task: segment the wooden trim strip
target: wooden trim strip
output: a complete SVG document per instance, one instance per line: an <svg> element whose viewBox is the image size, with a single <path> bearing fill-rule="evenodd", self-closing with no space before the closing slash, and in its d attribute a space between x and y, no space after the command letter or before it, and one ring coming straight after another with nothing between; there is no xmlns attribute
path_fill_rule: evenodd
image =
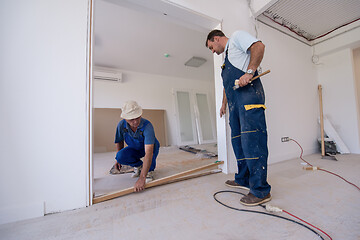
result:
<svg viewBox="0 0 360 240"><path fill-rule="evenodd" d="M207 174L198 174L193 176L187 176L196 172L210 168L225 163L222 161L217 161L217 162L206 165L179 173L170 176L155 180L146 184L144 188L148 188L166 184L170 183L184 180L188 179L205 175L209 175ZM134 191L134 187L131 187L126 189L114 192L108 194L93 198L93 204L94 204L108 200L122 196L133 193Z"/></svg>

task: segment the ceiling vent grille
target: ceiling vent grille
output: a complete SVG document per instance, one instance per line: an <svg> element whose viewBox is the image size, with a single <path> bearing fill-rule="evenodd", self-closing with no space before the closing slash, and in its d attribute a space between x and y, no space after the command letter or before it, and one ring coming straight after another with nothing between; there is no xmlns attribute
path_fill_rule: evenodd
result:
<svg viewBox="0 0 360 240"><path fill-rule="evenodd" d="M199 67L204 64L207 60L203 58L199 57L193 57L189 59L184 65L186 66L195 67Z"/></svg>
<svg viewBox="0 0 360 240"><path fill-rule="evenodd" d="M360 20L360 0L349 0L345 1L331 0L279 0L259 16L259 20L267 22L269 21L275 24L276 28L280 29L280 26L289 30L299 36L306 39L308 42L322 37L336 30L359 20Z"/></svg>

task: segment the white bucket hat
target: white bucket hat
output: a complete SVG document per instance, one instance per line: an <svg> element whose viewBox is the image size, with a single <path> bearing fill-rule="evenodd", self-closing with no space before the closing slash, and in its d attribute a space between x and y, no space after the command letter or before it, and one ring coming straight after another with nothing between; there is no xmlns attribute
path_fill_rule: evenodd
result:
<svg viewBox="0 0 360 240"><path fill-rule="evenodd" d="M141 116L142 114L142 109L138 104L136 101L126 101L122 109L121 117L124 119L129 120L137 118Z"/></svg>

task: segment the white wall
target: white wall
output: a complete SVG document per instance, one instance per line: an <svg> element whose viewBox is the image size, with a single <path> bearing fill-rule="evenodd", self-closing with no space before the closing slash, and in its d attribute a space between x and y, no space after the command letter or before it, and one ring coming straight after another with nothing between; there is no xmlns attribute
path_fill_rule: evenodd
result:
<svg viewBox="0 0 360 240"><path fill-rule="evenodd" d="M360 153L359 131L358 118L358 107L356 97L356 89L353 65L352 49L347 48L327 55L320 58L321 63L318 67L318 75L319 83L322 84L323 90L323 102L324 116L328 118L341 138L349 149L351 153Z"/></svg>
<svg viewBox="0 0 360 240"><path fill-rule="evenodd" d="M252 6L251 6L253 10L256 17L259 15L268 8L272 5L276 3L279 0L252 0L251 2Z"/></svg>
<svg viewBox="0 0 360 240"><path fill-rule="evenodd" d="M359 139L360 137L360 98L360 47L353 50L353 56L355 75L355 81L357 102L357 113L358 118Z"/></svg>
<svg viewBox="0 0 360 240"><path fill-rule="evenodd" d="M311 49L306 45L263 24L259 24L259 37L266 46L264 58L262 64L263 70L270 69L271 73L261 79L265 88L266 98L266 104L267 108L266 113L268 128L269 162L272 163L300 156L300 148L293 142L281 143L281 137L287 136L299 142L302 146L304 150L304 154L310 154L319 151L317 140L320 132L317 120L319 113L319 107L317 91L317 81L316 68L311 61Z"/></svg>
<svg viewBox="0 0 360 240"><path fill-rule="evenodd" d="M180 78L142 73L123 70L119 70L123 73L123 82L119 83L100 81L94 81L94 97L93 108L121 108L126 100L135 100L145 109L161 109L166 110L167 136L169 146L170 145L178 145L177 138L176 118L174 98L173 93L173 89L184 89L198 91L207 93L211 102L210 101L211 114L213 117L213 121L215 124L215 110L214 89L214 85L212 81L205 81L190 79Z"/></svg>
<svg viewBox="0 0 360 240"><path fill-rule="evenodd" d="M356 78L356 69L360 68L353 59L353 49L360 47L360 28L357 28L321 43L315 45L314 50L315 54L319 55L319 65L317 65L317 75L318 81L323 87L323 95L324 115L328 117L335 129L349 149L351 153L360 153L359 105L357 101Z"/></svg>
<svg viewBox="0 0 360 240"><path fill-rule="evenodd" d="M167 0L173 3L206 15L216 19L222 20L222 29L226 34L230 34L236 30L241 29L253 33L253 28L251 24L250 12L247 1L232 0L228 0L221 2L217 0L199 0L195 1L191 0Z"/></svg>
<svg viewBox="0 0 360 240"><path fill-rule="evenodd" d="M86 147L86 60L88 0L56 0L52 1L40 0L29 1L23 0L0 1L0 20L1 24L0 55L0 177L0 224L43 215L47 213L67 210L86 206L86 172L87 168Z"/></svg>

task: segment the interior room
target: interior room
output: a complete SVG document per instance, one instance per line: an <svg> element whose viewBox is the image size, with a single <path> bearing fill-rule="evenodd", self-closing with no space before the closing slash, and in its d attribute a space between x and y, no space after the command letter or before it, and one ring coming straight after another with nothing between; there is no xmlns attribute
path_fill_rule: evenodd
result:
<svg viewBox="0 0 360 240"><path fill-rule="evenodd" d="M360 1L232 0L220 1L156 0L117 0L41 1L0 1L1 38L0 91L0 141L2 148L0 152L0 235L2 239L135 239L143 238L171 239L360 239L359 205L360 161ZM223 95L222 66L225 56L213 54L205 46L206 35L213 29L221 29L229 38L236 30L244 30L265 44L265 52L258 72L271 71L260 78L265 91L268 158L267 180L271 186L271 202L254 207L243 206L239 201L249 191L224 185L238 170L232 143L228 112L220 118ZM113 175L108 172L115 162L114 134L123 105L126 100L136 100L143 109L143 117L154 123L156 136L161 144L156 179L141 192L133 193L136 179L129 177L132 169L122 174ZM185 145L201 151L193 153L179 149ZM190 59L201 66L196 67L187 65Z"/></svg>
<svg viewBox="0 0 360 240"><path fill-rule="evenodd" d="M137 4L125 1L96 1L94 8L94 34L95 38L93 64L94 71L93 94L93 163L94 178L93 193L95 197L118 190L132 187L137 179L130 178L132 167L123 174L108 174L115 161L116 150L114 140L116 126L120 120L121 109L127 100L136 100L143 109L142 117L150 121L154 127L155 134L160 143L160 149L155 172L155 179L161 178L204 165L215 162L217 153L215 118L215 94L213 57L211 52L204 47L197 47L203 45L208 32L221 22L193 14L194 19L200 19L204 21L204 27L167 15L167 12L176 12L188 14L185 10L173 7L164 12L158 11L154 5L152 9ZM196 148L199 152L184 151L189 147Z"/></svg>

